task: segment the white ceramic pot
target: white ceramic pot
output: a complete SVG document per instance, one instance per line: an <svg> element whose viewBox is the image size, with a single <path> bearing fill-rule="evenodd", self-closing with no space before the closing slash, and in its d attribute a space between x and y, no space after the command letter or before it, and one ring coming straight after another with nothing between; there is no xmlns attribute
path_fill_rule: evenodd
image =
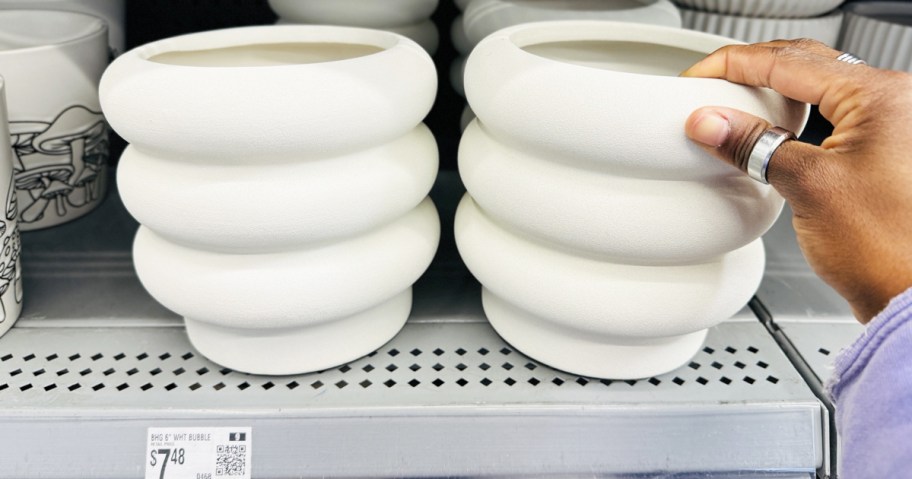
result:
<svg viewBox="0 0 912 479"><path fill-rule="evenodd" d="M54 10L76 12L89 14L103 19L108 24L108 40L112 55L116 56L125 50L125 0L0 0L0 9Z"/></svg>
<svg viewBox="0 0 912 479"><path fill-rule="evenodd" d="M450 37L454 47L460 54L467 55L471 50L472 46L467 38L463 21L463 15L458 15L451 25Z"/></svg>
<svg viewBox="0 0 912 479"><path fill-rule="evenodd" d="M708 328L734 315L753 295L763 274L764 256L760 236L774 223L784 202L768 185L760 185L690 143L682 132L688 115L699 106L716 105L744 109L794 131L802 131L809 108L770 92L711 79L680 78L677 73L732 40L680 29L623 23L581 21L526 24L502 30L482 40L469 57L465 78L469 104L479 118L465 130L459 153L460 172L469 194L460 206L456 222L456 242L467 265L484 287L484 308L496 331L523 353L570 373L621 379L638 378L664 373L685 363L699 348Z"/></svg>
<svg viewBox="0 0 912 479"><path fill-rule="evenodd" d="M0 31L5 32L0 42L0 70L6 82L14 171L21 230L26 231L58 225L85 215L101 202L106 189L108 154L108 139L106 125L98 100L98 83L108 62L107 28L102 20L85 14L42 10L0 10Z"/></svg>
<svg viewBox="0 0 912 479"><path fill-rule="evenodd" d="M410 287L432 260L439 238L439 220L427 195L437 171L437 149L432 134L421 122L436 94L436 73L428 54L410 39L392 33L361 28L295 25L244 28L195 34L158 41L121 55L105 73L100 98L114 128L131 142L120 161L118 181L126 207L143 224L133 248L137 273L147 290L162 304L185 317L189 338L201 353L219 364L246 372L264 374L306 373L344 363L379 348L401 328L411 309Z"/></svg>
<svg viewBox="0 0 912 479"><path fill-rule="evenodd" d="M428 19L438 5L438 0L385 0L381 2L373 0L269 0L270 5L280 18L278 24L319 24L375 28L403 35L415 41L431 54L435 53L439 45L439 35L436 25Z"/></svg>
<svg viewBox="0 0 912 479"><path fill-rule="evenodd" d="M450 81L451 85L458 94L465 96L464 78L465 72L465 66L467 61L467 57L462 56L458 57L452 62L449 73Z"/></svg>
<svg viewBox="0 0 912 479"><path fill-rule="evenodd" d="M385 224L413 209L426 197L436 177L438 162L436 142L427 127L421 125L400 138L380 146L333 158L273 164L266 168L258 163L219 165L161 158L130 145L121 158L117 179L124 205L138 221L169 240L193 247L212 251L233 252L281 250L353 236Z"/></svg>
<svg viewBox="0 0 912 479"><path fill-rule="evenodd" d="M384 28L414 24L428 19L437 7L439 0L270 0L269 5L279 16L287 20L302 23L358 26L376 28Z"/></svg>
<svg viewBox="0 0 912 479"><path fill-rule="evenodd" d="M675 3L689 9L744 17L765 18L807 18L823 15L837 8L845 0L802 0L798 1L792 0L674 0Z"/></svg>
<svg viewBox="0 0 912 479"><path fill-rule="evenodd" d="M624 263L668 265L707 261L751 243L770 228L781 212L784 201L774 190L751 179L732 168L732 174L691 181L661 181L626 177L577 168L504 145L493 138L475 121L464 131L459 152L459 171L467 190L491 218L523 234L607 260Z"/></svg>
<svg viewBox="0 0 912 479"><path fill-rule="evenodd" d="M752 89L715 79L678 78L678 74L716 49L734 42L725 38L678 29L622 23L580 21L529 24L499 31L477 46L469 58L464 77L469 104L492 136L540 155L588 169L632 177L685 180L731 175L732 168L710 156L681 132L689 113L705 105L724 105L747 111L792 131L801 132L808 115L807 105L788 100L770 90ZM645 105L661 105L661 114Z"/></svg>
<svg viewBox="0 0 912 479"><path fill-rule="evenodd" d="M4 80L0 77L0 198L4 198L5 203L0 216L0 265L0 337L10 330L18 318L21 312L23 297L22 266L20 257L21 249L21 241L17 218L17 202L13 176L12 149L7 129L8 122Z"/></svg>
<svg viewBox="0 0 912 479"><path fill-rule="evenodd" d="M485 37L500 29L524 23L559 20L604 20L640 23L677 27L681 27L681 19L677 9L669 0L615 0L611 1L595 0L471 0L465 10L463 22L467 39L470 45L475 45Z"/></svg>
<svg viewBox="0 0 912 479"><path fill-rule="evenodd" d="M248 162L252 158L286 161L342 155L392 141L414 128L430 110L436 91L436 74L432 60L417 44L398 35L375 30L342 27L289 25L239 28L186 35L154 42L123 54L107 69L101 83L101 99L106 115L119 134L139 149L218 163Z"/></svg>
<svg viewBox="0 0 912 479"><path fill-rule="evenodd" d="M456 6L460 11L464 11L470 2L472 0L454 0L454 3Z"/></svg>
<svg viewBox="0 0 912 479"><path fill-rule="evenodd" d="M160 303L187 318L189 339L202 354L227 367L262 374L287 374L324 369L353 360L376 349L389 340L404 325L410 310L410 287L426 269L435 253L439 237L439 220L433 204L427 199L416 208L389 224L354 238L292 251L262 254L227 254L191 249L166 240L143 226L137 235L133 253L137 274L143 285ZM307 334L312 327L317 334Z"/></svg>
<svg viewBox="0 0 912 479"><path fill-rule="evenodd" d="M723 36L749 43L765 42L780 39L809 38L817 40L830 46L836 46L838 41L843 18L843 11L837 10L819 17L805 18L754 18L691 10L682 8L681 12L684 28Z"/></svg>
<svg viewBox="0 0 912 479"><path fill-rule="evenodd" d="M912 3L896 1L892 2L872 2L848 4L844 7L846 18L839 47L840 50L850 52L865 60L868 64L876 67L908 72L912 72Z"/></svg>
<svg viewBox="0 0 912 479"><path fill-rule="evenodd" d="M618 264L571 253L523 238L497 225L467 196L458 209L455 228L459 252L471 271L485 287L484 303L486 315L498 332L511 344L525 354L559 369L581 375L619 379L648 377L669 371L686 362L699 348L708 328L730 317L747 303L758 287L764 271L764 250L760 240L708 262L689 265L665 266Z"/></svg>

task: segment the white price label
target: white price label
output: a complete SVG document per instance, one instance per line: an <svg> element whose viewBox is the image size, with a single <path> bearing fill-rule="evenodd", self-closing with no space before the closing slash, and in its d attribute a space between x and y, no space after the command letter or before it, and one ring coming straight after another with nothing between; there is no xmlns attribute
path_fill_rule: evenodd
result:
<svg viewBox="0 0 912 479"><path fill-rule="evenodd" d="M219 427L217 428L148 428L147 437L145 479L251 479L252 435L252 427Z"/></svg>

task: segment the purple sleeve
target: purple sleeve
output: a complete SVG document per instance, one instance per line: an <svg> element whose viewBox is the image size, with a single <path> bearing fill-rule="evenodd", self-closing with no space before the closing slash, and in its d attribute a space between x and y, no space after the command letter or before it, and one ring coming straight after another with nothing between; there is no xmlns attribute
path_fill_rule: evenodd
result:
<svg viewBox="0 0 912 479"><path fill-rule="evenodd" d="M839 436L840 476L847 478L900 478L912 474L912 287L892 300L886 309L869 323L864 334L837 357L834 374L827 385L828 391L836 406L836 425Z"/></svg>

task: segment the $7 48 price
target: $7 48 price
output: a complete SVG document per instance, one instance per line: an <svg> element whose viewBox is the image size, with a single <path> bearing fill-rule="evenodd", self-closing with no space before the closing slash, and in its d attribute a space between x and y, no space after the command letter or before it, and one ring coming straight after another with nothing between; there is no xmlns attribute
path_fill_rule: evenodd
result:
<svg viewBox="0 0 912 479"><path fill-rule="evenodd" d="M170 462L175 465L183 465L185 461L185 450L181 448L172 449L168 448L151 449L150 456L150 464L153 468L161 461L161 469L159 477L161 479L165 479L165 471L168 464Z"/></svg>

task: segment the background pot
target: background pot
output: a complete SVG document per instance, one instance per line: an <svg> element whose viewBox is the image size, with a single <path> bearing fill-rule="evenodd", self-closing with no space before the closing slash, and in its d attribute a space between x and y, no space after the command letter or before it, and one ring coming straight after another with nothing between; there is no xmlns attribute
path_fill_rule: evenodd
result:
<svg viewBox="0 0 912 479"><path fill-rule="evenodd" d="M802 0L798 1L792 0L674 0L675 3L688 9L746 17L765 18L808 18L823 15L836 9L845 0Z"/></svg>
<svg viewBox="0 0 912 479"><path fill-rule="evenodd" d="M912 72L912 4L905 2L868 2L848 4L844 8L846 17L839 49L851 52L863 59L871 66L908 72Z"/></svg>
<svg viewBox="0 0 912 479"><path fill-rule="evenodd" d="M436 75L428 54L408 38L383 31L357 28L299 25L259 27L207 32L162 40L125 53L104 73L101 100L114 128L131 142L121 159L118 177L126 206L143 225L133 247L138 278L154 298L185 318L190 339L203 355L233 369L260 374L293 374L325 369L369 353L390 339L403 325L411 308L411 285L429 265L439 241L439 221L433 205L426 197L437 171L437 145L422 121L435 96Z"/></svg>
<svg viewBox="0 0 912 479"><path fill-rule="evenodd" d="M126 0L0 0L0 9L33 9L66 11L84 13L99 17L107 23L109 44L113 57L125 51L126 46L125 23L125 6Z"/></svg>
<svg viewBox="0 0 912 479"><path fill-rule="evenodd" d="M98 98L98 83L108 62L107 28L102 20L85 14L42 10L0 10L0 29L6 33L0 51L0 69L6 81L14 171L20 215L20 228L24 231L53 226L70 221L88 213L100 203L106 190L108 155L108 137Z"/></svg>
<svg viewBox="0 0 912 479"><path fill-rule="evenodd" d="M7 129L7 108L5 94L5 81L0 77L0 198L4 198L5 203L0 216L0 262L0 336L6 333L18 319L22 309L23 293L22 268L20 257L21 241L18 227L16 194L13 182L12 153L10 139Z"/></svg>
<svg viewBox="0 0 912 479"><path fill-rule="evenodd" d="M843 14L839 9L818 17L804 18L761 18L745 17L686 9L682 8L681 12L684 28L724 36L748 43L764 42L779 39L806 38L814 39L833 47L837 45L843 18Z"/></svg>
<svg viewBox="0 0 912 479"><path fill-rule="evenodd" d="M462 258L484 287L484 309L493 326L506 340L526 354L570 373L617 379L641 378L664 373L685 363L699 348L708 328L734 315L757 290L765 265L761 236L777 218L784 201L768 186L758 184L689 142L682 133L688 115L702 105L721 105L746 110L795 131L802 131L809 107L786 99L771 91L735 85L720 80L680 78L677 73L732 40L680 29L608 22L542 22L497 31L478 44L468 60L465 80L469 103L479 118L465 130L459 153L460 172L468 192L457 213L456 238Z"/></svg>

